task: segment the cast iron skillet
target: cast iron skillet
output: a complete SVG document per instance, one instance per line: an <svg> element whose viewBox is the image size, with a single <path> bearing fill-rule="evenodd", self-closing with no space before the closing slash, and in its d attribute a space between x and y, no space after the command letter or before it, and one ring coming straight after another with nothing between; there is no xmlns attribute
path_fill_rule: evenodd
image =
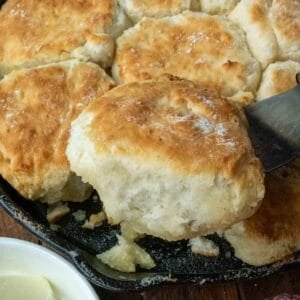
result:
<svg viewBox="0 0 300 300"><path fill-rule="evenodd" d="M154 259L157 266L150 271L140 270L133 274L122 273L111 269L96 259L95 255L111 248L117 241L116 234L120 233L118 227L106 224L92 231L83 230L80 223L76 222L71 214L59 222L60 226L57 231L50 230L49 226L46 220L46 205L25 200L0 177L0 205L17 221L41 240L70 260L91 283L106 289L115 291L136 290L158 285L174 283L201 283L256 278L268 275L278 270L300 262L300 252L289 259L279 263L262 267L252 267L233 257L233 250L226 241L215 235L208 237L220 246L220 257L211 258L193 255L190 250L186 241L168 243L156 238L146 237L138 242ZM96 194L87 201L79 204L75 203L69 204L72 213L80 209L87 211L87 215L97 212L101 209L101 203ZM0 0L0 6L6 1Z"/></svg>
<svg viewBox="0 0 300 300"><path fill-rule="evenodd" d="M32 202L24 199L0 177L0 205L17 221L41 240L70 260L78 269L84 275L94 284L103 288L115 291L136 290L168 283L200 283L257 278L268 275L284 267L300 262L300 252L289 259L279 263L262 267L253 267L246 264L234 257L233 250L227 242L216 235L208 236L221 248L219 257L210 258L192 254L186 241L174 242L166 242L157 238L147 237L137 241L154 259L157 266L150 271L138 269L136 273L131 274L123 273L113 270L96 259L95 255L111 248L117 241L116 236L119 232L119 227L106 224L92 231L81 229L81 223L76 221L72 213L80 209L86 211L88 215L101 209L101 202L96 194L84 203L70 203L71 213L59 222L59 228L55 231L51 230L46 220L46 205L38 202Z"/></svg>

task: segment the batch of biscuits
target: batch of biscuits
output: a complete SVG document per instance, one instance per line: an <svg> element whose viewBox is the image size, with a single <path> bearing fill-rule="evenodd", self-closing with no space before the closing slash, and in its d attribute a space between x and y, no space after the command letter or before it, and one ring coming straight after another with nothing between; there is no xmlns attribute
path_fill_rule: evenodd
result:
<svg viewBox="0 0 300 300"><path fill-rule="evenodd" d="M249 264L259 266L279 261L300 250L300 160L265 175L261 163L255 154L247 133L247 123L242 107L288 90L296 85L295 76L300 70L300 0L294 0L72 0L7 0L0 10L0 175L26 199L45 202L51 205L62 202L87 200L95 188L102 202L107 222L121 225L123 234L116 246L98 256L102 261L122 271L134 271L137 264L146 269L154 267L156 262L134 241L146 234L170 241L189 239L193 251L203 255L218 255L218 247L204 236L217 232L234 247L236 257ZM138 255L122 265L114 263L123 249L129 249Z"/></svg>

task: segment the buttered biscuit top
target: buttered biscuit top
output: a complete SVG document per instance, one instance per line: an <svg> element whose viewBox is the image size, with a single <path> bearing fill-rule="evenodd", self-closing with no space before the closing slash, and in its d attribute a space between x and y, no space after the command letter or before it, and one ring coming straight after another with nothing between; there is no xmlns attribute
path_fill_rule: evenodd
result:
<svg viewBox="0 0 300 300"><path fill-rule="evenodd" d="M88 0L84 1L74 0L54 0L50 1L30 0L8 0L1 9L0 14L0 34L1 38L0 49L0 76L18 68L38 65L66 60L72 58L78 58L99 63L104 67L108 66L112 63L114 48L114 37L120 35L125 28L129 26L128 21L125 15L119 7L116 0L102 0L96 1Z"/></svg>
<svg viewBox="0 0 300 300"><path fill-rule="evenodd" d="M259 63L253 57L248 48L245 35L239 27L225 17L208 15L203 13L185 12L179 15L159 19L145 18L132 28L126 31L117 41L117 50L113 70L114 78L121 83L126 83L141 80L147 80L158 76L167 73L183 78L208 87L219 92L224 96L229 97L236 101L246 104L254 100L254 94L259 82L261 72Z"/></svg>
<svg viewBox="0 0 300 300"><path fill-rule="evenodd" d="M201 234L206 234L223 228L254 213L264 193L263 174L259 161L255 156L248 137L243 117L239 109L225 99L201 89L190 82L166 78L162 78L158 81L136 82L117 87L87 107L73 123L67 154L71 164L71 169L96 188L104 204L106 213L111 223L127 222L134 230L171 240L175 240Z"/></svg>
<svg viewBox="0 0 300 300"><path fill-rule="evenodd" d="M49 202L64 200L79 201L87 198L91 189L70 171L69 165L65 153L71 121L76 118L86 105L113 87L113 82L98 65L90 63L82 63L74 60L58 64L53 64L42 67L13 72L5 77L0 83L0 173L20 194L29 199L39 199Z"/></svg>

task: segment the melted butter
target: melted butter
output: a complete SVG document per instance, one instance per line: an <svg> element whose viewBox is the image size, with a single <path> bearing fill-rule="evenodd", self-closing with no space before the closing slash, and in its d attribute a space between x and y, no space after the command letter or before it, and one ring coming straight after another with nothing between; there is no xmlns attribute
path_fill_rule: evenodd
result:
<svg viewBox="0 0 300 300"><path fill-rule="evenodd" d="M38 276L14 275L0 275L0 299L7 300L22 300L26 299L35 300L58 300L54 295L54 293L48 280L42 277Z"/></svg>

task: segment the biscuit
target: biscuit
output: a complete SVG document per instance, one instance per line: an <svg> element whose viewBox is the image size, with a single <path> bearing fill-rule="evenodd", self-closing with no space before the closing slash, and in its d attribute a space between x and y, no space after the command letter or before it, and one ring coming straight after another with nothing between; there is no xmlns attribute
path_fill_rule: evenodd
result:
<svg viewBox="0 0 300 300"><path fill-rule="evenodd" d="M70 137L66 152L72 170L95 188L99 194L109 221L113 224L126 224L139 234L148 234L168 240L178 240L211 233L228 227L232 224L253 214L258 207L264 193L263 173L260 162L255 156L248 136L244 118L240 109L225 99L199 87L190 82L170 77L164 77L156 81L144 81L126 84L115 88L88 106L72 124Z"/></svg>
<svg viewBox="0 0 300 300"><path fill-rule="evenodd" d="M264 71L262 79L261 84L257 93L256 100L262 100L271 97L271 96L285 92L291 89L296 86L296 74L300 72L300 63L291 61L286 61L284 62L279 62L269 65L268 68Z"/></svg>
<svg viewBox="0 0 300 300"><path fill-rule="evenodd" d="M15 69L26 67L31 67L44 64L66 60L72 58L78 58L82 60L100 63L103 67L107 67L111 65L113 59L114 49L114 38L121 34L123 30L129 26L128 19L116 3L116 0L82 1L72 1L68 0L64 1L56 0L50 1L28 0L8 0L1 9L0 14L0 34L1 38L0 49L0 76L6 74Z"/></svg>
<svg viewBox="0 0 300 300"><path fill-rule="evenodd" d="M98 65L90 63L82 63L75 60L62 63L24 70L15 71L6 76L0 82L0 174L5 179L25 198L51 203L61 200L83 201L88 197L91 190L90 186L82 182L80 178L70 171L69 164L65 154L65 150L68 138L71 121L80 113L87 104L107 91L113 86L113 82Z"/></svg>
<svg viewBox="0 0 300 300"><path fill-rule="evenodd" d="M150 17L159 18L161 17L175 15L192 8L196 8L198 0L171 0L167 1L157 0L119 0L119 4L134 23L136 23L144 17Z"/></svg>
<svg viewBox="0 0 300 300"><path fill-rule="evenodd" d="M256 214L244 221L235 225L229 230L225 231L225 237L231 244L235 251L235 255L246 263L257 266L272 263L291 255L300 249L300 159L267 175L266 176L266 194L262 205Z"/></svg>
<svg viewBox="0 0 300 300"><path fill-rule="evenodd" d="M254 99L253 94L256 90L261 75L260 64L253 58L248 49L244 34L241 29L225 17L208 15L203 13L185 12L180 15L158 19L145 18L133 27L127 30L117 41L117 49L116 58L112 70L115 80L120 83L125 83L154 78L166 73L181 77L202 85L219 92L223 95L246 105Z"/></svg>
<svg viewBox="0 0 300 300"><path fill-rule="evenodd" d="M263 68L266 68L269 64L273 62L278 58L279 54L279 49L275 34L274 34L271 21L269 17L271 5L271 1L261 0L242 0L234 9L229 16L230 19L238 24L243 29L246 34L248 44L250 49L254 56L261 64Z"/></svg>
<svg viewBox="0 0 300 300"><path fill-rule="evenodd" d="M271 18L272 26L277 39L279 46L280 54L280 59L288 60L286 59L294 60L300 62L300 0L273 0L270 14Z"/></svg>
<svg viewBox="0 0 300 300"><path fill-rule="evenodd" d="M236 6L239 1L240 0L199 0L200 4L201 11L210 14L216 14L225 15L231 12L232 9Z"/></svg>

